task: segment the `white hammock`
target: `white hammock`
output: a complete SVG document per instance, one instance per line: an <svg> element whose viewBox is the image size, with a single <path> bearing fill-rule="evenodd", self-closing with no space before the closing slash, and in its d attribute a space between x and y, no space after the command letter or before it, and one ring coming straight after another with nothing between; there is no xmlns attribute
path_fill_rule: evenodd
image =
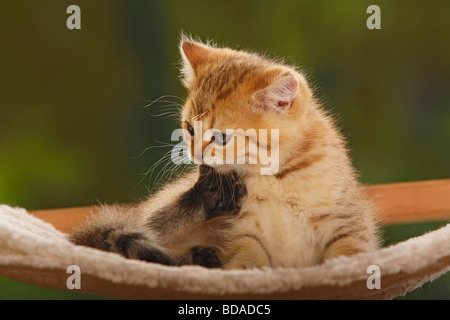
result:
<svg viewBox="0 0 450 320"><path fill-rule="evenodd" d="M0 275L46 288L67 289L67 279L72 275L67 273L67 268L73 264L81 269L81 292L123 299L389 299L404 294L450 270L450 225L424 235L372 253L365 253L350 257L341 257L317 266L300 269L273 269L234 271L227 271L216 269L208 269L196 266L171 267L124 258L117 254L105 252L86 247L76 246L67 241L64 234L58 231L51 225L28 214L26 210L2 205L0 209ZM368 266L378 266L380 270L380 289L369 289L367 283L372 283L368 271Z"/></svg>

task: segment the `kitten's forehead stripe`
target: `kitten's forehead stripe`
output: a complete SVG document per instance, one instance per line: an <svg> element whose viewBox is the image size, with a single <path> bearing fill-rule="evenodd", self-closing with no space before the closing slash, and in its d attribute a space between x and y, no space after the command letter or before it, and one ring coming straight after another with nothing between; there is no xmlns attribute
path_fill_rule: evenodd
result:
<svg viewBox="0 0 450 320"><path fill-rule="evenodd" d="M257 68L255 64L250 64L245 61L233 61L227 60L220 63L222 64L210 66L201 77L198 84L198 93L202 95L209 95L214 94L216 100L223 100L236 91L239 87L252 73Z"/></svg>
<svg viewBox="0 0 450 320"><path fill-rule="evenodd" d="M199 73L195 86L191 89L190 96L192 117L195 117L208 111L212 111L216 105L230 97L234 93L243 85L247 82L255 80L257 84L260 77L257 76L259 71L264 70L268 65L272 65L271 62L259 57L251 59L248 57L241 57L233 55L233 56L222 57L218 60L210 61Z"/></svg>

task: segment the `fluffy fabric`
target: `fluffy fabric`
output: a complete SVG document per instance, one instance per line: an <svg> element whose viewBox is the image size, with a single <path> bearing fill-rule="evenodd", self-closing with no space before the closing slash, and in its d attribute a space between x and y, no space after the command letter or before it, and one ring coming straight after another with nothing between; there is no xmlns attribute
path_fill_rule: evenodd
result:
<svg viewBox="0 0 450 320"><path fill-rule="evenodd" d="M0 205L0 275L39 286L63 289L68 290L66 284L67 278L71 275L66 272L68 266L77 265L81 270L81 292L96 294L116 298L129 299L388 299L404 294L428 281L432 280L450 270L450 225L424 235L372 253L365 253L350 257L342 257L328 261L322 265L301 269L273 269L238 271L227 271L190 266L170 267L126 259L118 255L84 247L76 246L67 241L65 235L57 230L51 225L30 215L23 209ZM379 266L381 271L381 289L367 289L367 279L372 275L366 271L370 265Z"/></svg>

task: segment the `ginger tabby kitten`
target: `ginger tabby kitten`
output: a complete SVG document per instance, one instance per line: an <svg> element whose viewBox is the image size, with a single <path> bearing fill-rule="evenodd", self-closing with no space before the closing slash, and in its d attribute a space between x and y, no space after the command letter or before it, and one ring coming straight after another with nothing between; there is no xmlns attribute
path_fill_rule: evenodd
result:
<svg viewBox="0 0 450 320"><path fill-rule="evenodd" d="M191 157L196 159L195 141L209 129L215 129L223 135L200 140L200 165L198 169L169 184L165 188L141 203L127 207L105 207L70 236L74 243L120 253L125 256L168 265L197 264L207 267L222 267L228 269L240 269L270 267L298 268L319 264L326 260L343 255L352 255L377 249L379 240L375 220L376 210L364 187L358 182L355 171L347 154L345 143L329 116L321 109L303 75L294 68L252 53L207 45L183 37L180 46L183 63L182 73L183 82L189 93L182 111L182 126L185 130L184 139L190 147ZM227 156L227 141L236 137L227 135L227 129L258 130L278 130L278 140L271 137L263 141L260 133L255 139L246 137L247 148L241 149L234 145L234 163L216 164L209 161L219 150L224 160ZM271 155L277 156L277 167L269 169L269 174L261 174L261 169L268 167L255 152L263 144ZM215 149L209 155L204 152L212 144ZM248 161L238 165L237 156ZM201 121L202 127L194 126L194 121ZM256 163L249 164L249 159L256 159ZM272 152L275 145L277 153Z"/></svg>

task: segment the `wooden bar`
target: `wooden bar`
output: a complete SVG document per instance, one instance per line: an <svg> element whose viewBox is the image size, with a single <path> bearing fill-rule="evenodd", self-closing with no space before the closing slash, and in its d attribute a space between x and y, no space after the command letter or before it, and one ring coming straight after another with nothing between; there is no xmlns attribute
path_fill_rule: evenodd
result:
<svg viewBox="0 0 450 320"><path fill-rule="evenodd" d="M429 221L450 220L450 179L443 180L435 180L415 182L384 184L369 186L369 191L373 196L381 210L380 215L381 222L384 224L393 224L412 223ZM94 211L95 207L82 207L78 208L56 209L33 211L32 214L39 218L52 224L59 230L63 232L68 232L75 226Z"/></svg>
<svg viewBox="0 0 450 320"><path fill-rule="evenodd" d="M50 223L57 229L62 232L67 233L69 232L82 221L87 217L94 211L95 211L95 207L79 207L75 208L55 209L41 210L29 212L33 215L45 221Z"/></svg>
<svg viewBox="0 0 450 320"><path fill-rule="evenodd" d="M445 220L450 220L450 178L443 180L434 180L417 182L397 183L370 186L370 190L374 198L377 202L381 210L380 217L384 224L395 224Z"/></svg>

